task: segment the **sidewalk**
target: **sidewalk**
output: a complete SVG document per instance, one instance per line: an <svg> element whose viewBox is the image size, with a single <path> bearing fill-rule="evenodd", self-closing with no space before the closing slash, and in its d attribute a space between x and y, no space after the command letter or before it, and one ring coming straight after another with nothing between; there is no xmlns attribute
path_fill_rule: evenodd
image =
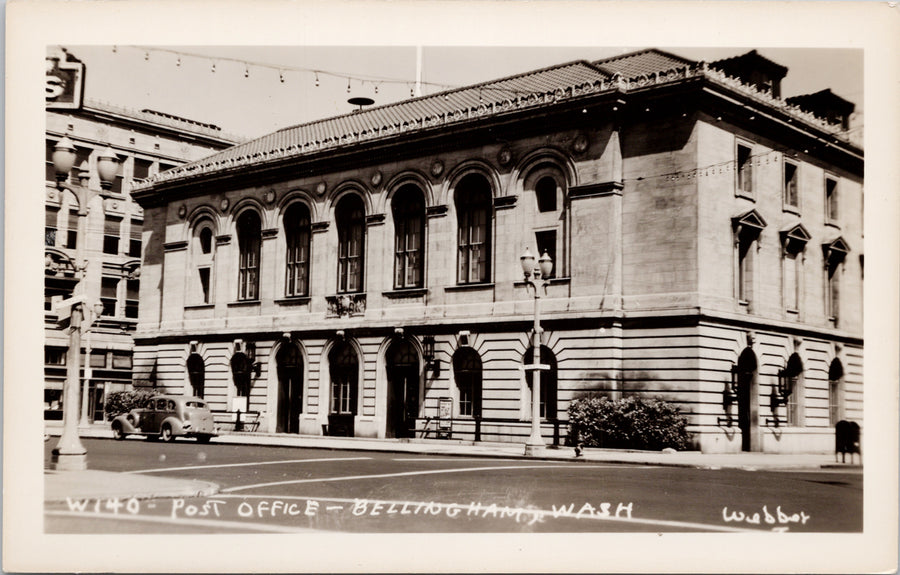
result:
<svg viewBox="0 0 900 575"><path fill-rule="evenodd" d="M698 452L653 452L586 448L582 456L577 458L572 447L547 448L539 457L525 458L523 445L518 444L416 439L412 440L352 438L271 434L253 432L222 435L214 439L212 443L267 446L425 454L464 457L506 458L555 461L582 461L621 464L657 465L706 469L781 470L862 470L858 455L854 463L836 463L834 454L797 454L751 453L709 454ZM79 472L45 472L45 501L59 501L68 498L129 498L209 496L215 493L219 487L211 483L126 473L117 473L90 470ZM79 429L80 437L113 439L111 430L106 426L97 425ZM48 425L47 434L58 436L62 428Z"/></svg>

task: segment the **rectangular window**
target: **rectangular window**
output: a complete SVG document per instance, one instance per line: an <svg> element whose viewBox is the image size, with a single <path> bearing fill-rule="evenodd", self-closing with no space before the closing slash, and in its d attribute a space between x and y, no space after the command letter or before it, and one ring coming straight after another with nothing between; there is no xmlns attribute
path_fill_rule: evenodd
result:
<svg viewBox="0 0 900 575"><path fill-rule="evenodd" d="M55 348L47 347L45 350L45 365L56 366L62 366L66 365L66 361L67 349L63 348Z"/></svg>
<svg viewBox="0 0 900 575"><path fill-rule="evenodd" d="M135 279L126 280L126 292L125 313L125 317L128 318L134 319L138 318L139 288L139 280Z"/></svg>
<svg viewBox="0 0 900 575"><path fill-rule="evenodd" d="M477 205L464 214L463 221L459 228L459 273L460 283L475 283L488 281L488 240L488 216L489 218L487 207Z"/></svg>
<svg viewBox="0 0 900 575"><path fill-rule="evenodd" d="M739 300L743 302L751 302L753 298L754 277L754 261L755 241L746 237L741 238L739 246L738 283L739 295Z"/></svg>
<svg viewBox="0 0 900 575"><path fill-rule="evenodd" d="M798 165L788 162L784 162L784 176L783 201L785 205L796 208L799 207L798 184Z"/></svg>
<svg viewBox="0 0 900 575"><path fill-rule="evenodd" d="M459 414L462 416L473 416L473 391L472 386L469 382L468 384L459 384Z"/></svg>
<svg viewBox="0 0 900 575"><path fill-rule="evenodd" d="M112 317L116 315L117 298L118 278L103 277L101 281L101 302L103 305L102 315Z"/></svg>
<svg viewBox="0 0 900 575"><path fill-rule="evenodd" d="M332 412L338 414L348 414L352 413L351 408L351 388L349 378L340 378L332 382Z"/></svg>
<svg viewBox="0 0 900 575"><path fill-rule="evenodd" d="M52 156L56 143L47 140L46 145L45 174L45 179L49 182L56 182L56 171L52 160Z"/></svg>
<svg viewBox="0 0 900 575"><path fill-rule="evenodd" d="M797 253L789 252L785 254L784 265L784 305L787 310L794 311L798 310L799 292L799 259Z"/></svg>
<svg viewBox="0 0 900 575"><path fill-rule="evenodd" d="M77 210L70 210L67 217L67 231L65 248L70 249L75 249L77 245L78 233L78 226L79 218Z"/></svg>
<svg viewBox="0 0 900 575"><path fill-rule="evenodd" d="M112 369L132 369L132 354L128 352L113 352L112 357Z"/></svg>
<svg viewBox="0 0 900 575"><path fill-rule="evenodd" d="M406 214L404 219L395 222L396 229L395 238L395 288L413 288L422 286L421 264L422 242L422 220L420 214Z"/></svg>
<svg viewBox="0 0 900 575"><path fill-rule="evenodd" d="M538 257L542 257L545 252L553 260L554 264L553 269L547 278L555 278L556 276L557 267L556 240L557 234L556 230L551 230L549 231L541 231L535 233L538 250Z"/></svg>
<svg viewBox="0 0 900 575"><path fill-rule="evenodd" d="M93 368L100 368L102 369L106 367L107 354L105 350L98 351L92 351L90 357L90 366Z"/></svg>
<svg viewBox="0 0 900 575"><path fill-rule="evenodd" d="M121 219L112 218L106 217L104 224L103 254L117 255L119 252L119 243L121 223Z"/></svg>
<svg viewBox="0 0 900 575"><path fill-rule="evenodd" d="M840 312L840 263L829 263L827 271L826 316L836 324L838 320Z"/></svg>
<svg viewBox="0 0 900 575"><path fill-rule="evenodd" d="M800 387L799 377L794 376L789 378L792 391L787 399L786 410L786 421L787 425L796 427L803 426L799 418L801 397L803 392Z"/></svg>
<svg viewBox="0 0 900 575"><path fill-rule="evenodd" d="M145 179L149 177L150 168L152 164L150 160L135 158L134 162L133 171L133 180L141 180Z"/></svg>
<svg viewBox="0 0 900 575"><path fill-rule="evenodd" d="M826 177L825 182L825 195L826 221L835 222L839 219L839 215L838 181L830 177Z"/></svg>
<svg viewBox="0 0 900 575"><path fill-rule="evenodd" d="M204 304L210 303L210 268L206 267L198 269L200 283L202 302Z"/></svg>
<svg viewBox="0 0 900 575"><path fill-rule="evenodd" d="M742 144L738 144L736 158L737 184L737 192L741 195L753 196L753 181L752 158L752 149L748 146Z"/></svg>
<svg viewBox="0 0 900 575"><path fill-rule="evenodd" d="M131 257L140 258L141 257L142 243L142 221L138 220L132 219L130 223L130 238L128 255Z"/></svg>
<svg viewBox="0 0 900 575"><path fill-rule="evenodd" d="M55 208L47 208L46 212L45 235L45 246L51 247L55 247L56 243L57 229L57 219L59 210Z"/></svg>

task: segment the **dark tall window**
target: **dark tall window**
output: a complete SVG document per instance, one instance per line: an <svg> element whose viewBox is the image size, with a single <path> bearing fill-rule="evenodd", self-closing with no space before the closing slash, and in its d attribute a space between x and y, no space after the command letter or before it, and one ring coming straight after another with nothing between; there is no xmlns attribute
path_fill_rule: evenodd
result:
<svg viewBox="0 0 900 575"><path fill-rule="evenodd" d="M140 258L141 256L142 242L142 221L138 220L132 219L130 223L130 232L129 234L130 238L128 255L131 257Z"/></svg>
<svg viewBox="0 0 900 575"><path fill-rule="evenodd" d="M284 223L286 242L286 264L285 295L289 297L294 296L309 296L310 229L310 218L308 209L304 204L296 203L289 207L284 216Z"/></svg>
<svg viewBox="0 0 900 575"><path fill-rule="evenodd" d="M557 230L536 231L535 234L538 250L538 257L542 256L545 252L553 261L553 269L547 278L552 278L556 277L556 273L559 263L557 256Z"/></svg>
<svg viewBox="0 0 900 575"><path fill-rule="evenodd" d="M116 316L117 297L117 293L119 278L103 277L101 281L101 302L103 306L102 315L105 316Z"/></svg>
<svg viewBox="0 0 900 575"><path fill-rule="evenodd" d="M746 302L752 302L754 294L754 267L756 254L755 253L760 230L751 227L747 227L740 232L738 250L738 292L739 300Z"/></svg>
<svg viewBox="0 0 900 575"><path fill-rule="evenodd" d="M56 245L57 229L58 224L57 221L59 210L54 208L48 208L46 211L45 236L45 246L53 247Z"/></svg>
<svg viewBox="0 0 900 575"><path fill-rule="evenodd" d="M551 420L558 418L557 399L557 362L555 356L551 350L545 346L541 346L540 359L541 364L548 365L549 369L541 371L540 406L540 417ZM529 347L523 357L523 365L532 365L534 356L533 347ZM533 379L533 370L526 370L526 381L531 388Z"/></svg>
<svg viewBox="0 0 900 575"><path fill-rule="evenodd" d="M135 158L134 162L133 173L133 180L142 180L148 178L152 161L138 158Z"/></svg>
<svg viewBox="0 0 900 575"><path fill-rule="evenodd" d="M424 205L420 191L413 186L405 186L394 197L392 201L392 207L395 232L395 288L410 288L423 287L423 278L424 212Z"/></svg>
<svg viewBox="0 0 900 575"><path fill-rule="evenodd" d="M362 199L355 195L348 195L339 202L336 211L336 216L339 246L338 255L338 292L343 293L359 292L363 290L363 280L365 240L365 212Z"/></svg>
<svg viewBox="0 0 900 575"><path fill-rule="evenodd" d="M802 407L804 391L802 388L803 366L802 361L798 354L794 353L790 357L782 374L788 393L786 408L786 421L789 426L802 426Z"/></svg>
<svg viewBox="0 0 900 575"><path fill-rule="evenodd" d="M749 146L738 144L736 156L737 186L738 193L748 195L753 195L753 181L752 150Z"/></svg>
<svg viewBox="0 0 900 575"><path fill-rule="evenodd" d="M467 347L463 347L454 352L453 361L454 376L458 390L459 404L459 416L481 417L482 413L482 362L480 357L474 349Z"/></svg>
<svg viewBox="0 0 900 575"><path fill-rule="evenodd" d="M254 210L246 210L238 217L237 228L239 251L239 281L238 300L256 300L259 296L259 280L261 233L261 224L259 215Z"/></svg>
<svg viewBox="0 0 900 575"><path fill-rule="evenodd" d="M75 249L77 245L78 233L78 224L79 218L77 209L70 209L67 215L66 243L65 247L69 249Z"/></svg>
<svg viewBox="0 0 900 575"><path fill-rule="evenodd" d="M186 366L188 373L194 396L201 398L204 396L205 378L205 364L203 359L198 353L193 353L187 358Z"/></svg>
<svg viewBox="0 0 900 575"><path fill-rule="evenodd" d="M799 207L798 184L798 168L796 164L784 162L784 177L783 200L785 205L795 207Z"/></svg>
<svg viewBox="0 0 900 575"><path fill-rule="evenodd" d="M119 244L121 229L121 219L106 217L104 224L103 253L106 254L117 255L119 252Z"/></svg>
<svg viewBox="0 0 900 575"><path fill-rule="evenodd" d="M840 292L841 260L833 258L828 261L828 266L826 271L827 279L826 308L826 313L829 319L837 323L840 313Z"/></svg>
<svg viewBox="0 0 900 575"><path fill-rule="evenodd" d="M829 381L829 392L828 396L829 406L829 422L832 427L843 418L842 407L843 409L842 387L844 372L842 365L839 359L835 358L830 364L828 377Z"/></svg>
<svg viewBox="0 0 900 575"><path fill-rule="evenodd" d="M827 177L825 181L826 221L837 221L839 217L838 184L837 180L829 177Z"/></svg>
<svg viewBox="0 0 900 575"><path fill-rule="evenodd" d="M557 210L557 184L555 179L548 176L540 179L535 186L535 193L539 212L553 212Z"/></svg>
<svg viewBox="0 0 900 575"><path fill-rule="evenodd" d="M208 220L202 220L195 225L192 239L191 250L192 264L194 268L194 275L191 288L191 303L198 304L207 304L212 302L211 294L213 279L214 255L214 243L212 222Z"/></svg>
<svg viewBox="0 0 900 575"><path fill-rule="evenodd" d="M134 319L138 318L139 288L139 280L135 279L126 280L125 318L129 318Z"/></svg>
<svg viewBox="0 0 900 575"><path fill-rule="evenodd" d="M492 210L490 185L483 177L473 174L464 177L456 187L456 204L458 223L458 283L462 284L486 282L490 281L491 223Z"/></svg>

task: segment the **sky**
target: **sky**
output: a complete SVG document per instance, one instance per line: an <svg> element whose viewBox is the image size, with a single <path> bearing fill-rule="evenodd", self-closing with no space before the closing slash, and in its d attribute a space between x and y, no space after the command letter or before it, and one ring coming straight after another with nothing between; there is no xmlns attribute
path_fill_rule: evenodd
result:
<svg viewBox="0 0 900 575"><path fill-rule="evenodd" d="M86 64L85 97L136 110L147 108L219 126L226 133L250 139L290 126L352 111L356 107L346 102L350 97L369 97L378 105L409 98L416 86L418 53L416 46L114 46L64 45L68 51ZM534 47L422 46L421 51L421 75L423 95L576 60L595 60L648 47ZM782 84L782 97L815 92L826 88L855 103L858 109L850 128L861 126L863 102L863 59L861 50L792 48L756 48L760 54L790 69ZM691 59L712 61L745 53L749 48L660 48Z"/></svg>

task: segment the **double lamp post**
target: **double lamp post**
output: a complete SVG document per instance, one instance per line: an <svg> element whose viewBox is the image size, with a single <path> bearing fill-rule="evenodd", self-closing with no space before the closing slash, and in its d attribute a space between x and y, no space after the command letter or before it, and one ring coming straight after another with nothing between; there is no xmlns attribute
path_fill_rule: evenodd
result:
<svg viewBox="0 0 900 575"><path fill-rule="evenodd" d="M553 261L546 251L537 261L539 266L535 267L535 258L527 246L520 258L526 285L533 289L534 295L534 321L532 337L532 348L533 354L532 365L523 367L527 371L532 371L531 434L526 442L524 454L528 456L539 455L545 446L540 429L541 371L549 369L549 366L541 363L541 335L543 330L540 325L541 317L540 301L543 291L545 295L549 283L548 279L553 269Z"/></svg>
<svg viewBox="0 0 900 575"><path fill-rule="evenodd" d="M87 453L80 440L78 432L81 346L82 329L90 327L90 319L100 314L99 304L86 307L88 302L85 294L84 273L87 263L84 259L84 244L86 240L88 204L94 195L101 193L89 188L90 173L88 163L84 161L78 168L79 185L65 183L77 159L74 144L64 135L56 145L52 154L52 160L56 175L57 189L70 191L78 200L78 229L75 248L75 263L76 293L68 302L71 306L69 330L69 343L66 360L67 370L63 393L63 430L59 441L53 452L52 460L57 470L82 470L87 468ZM120 162L114 151L108 146L98 157L97 167L102 189L109 190L118 172ZM86 380L81 403L83 421L87 422L88 379ZM86 359L87 366L90 360L89 355Z"/></svg>

